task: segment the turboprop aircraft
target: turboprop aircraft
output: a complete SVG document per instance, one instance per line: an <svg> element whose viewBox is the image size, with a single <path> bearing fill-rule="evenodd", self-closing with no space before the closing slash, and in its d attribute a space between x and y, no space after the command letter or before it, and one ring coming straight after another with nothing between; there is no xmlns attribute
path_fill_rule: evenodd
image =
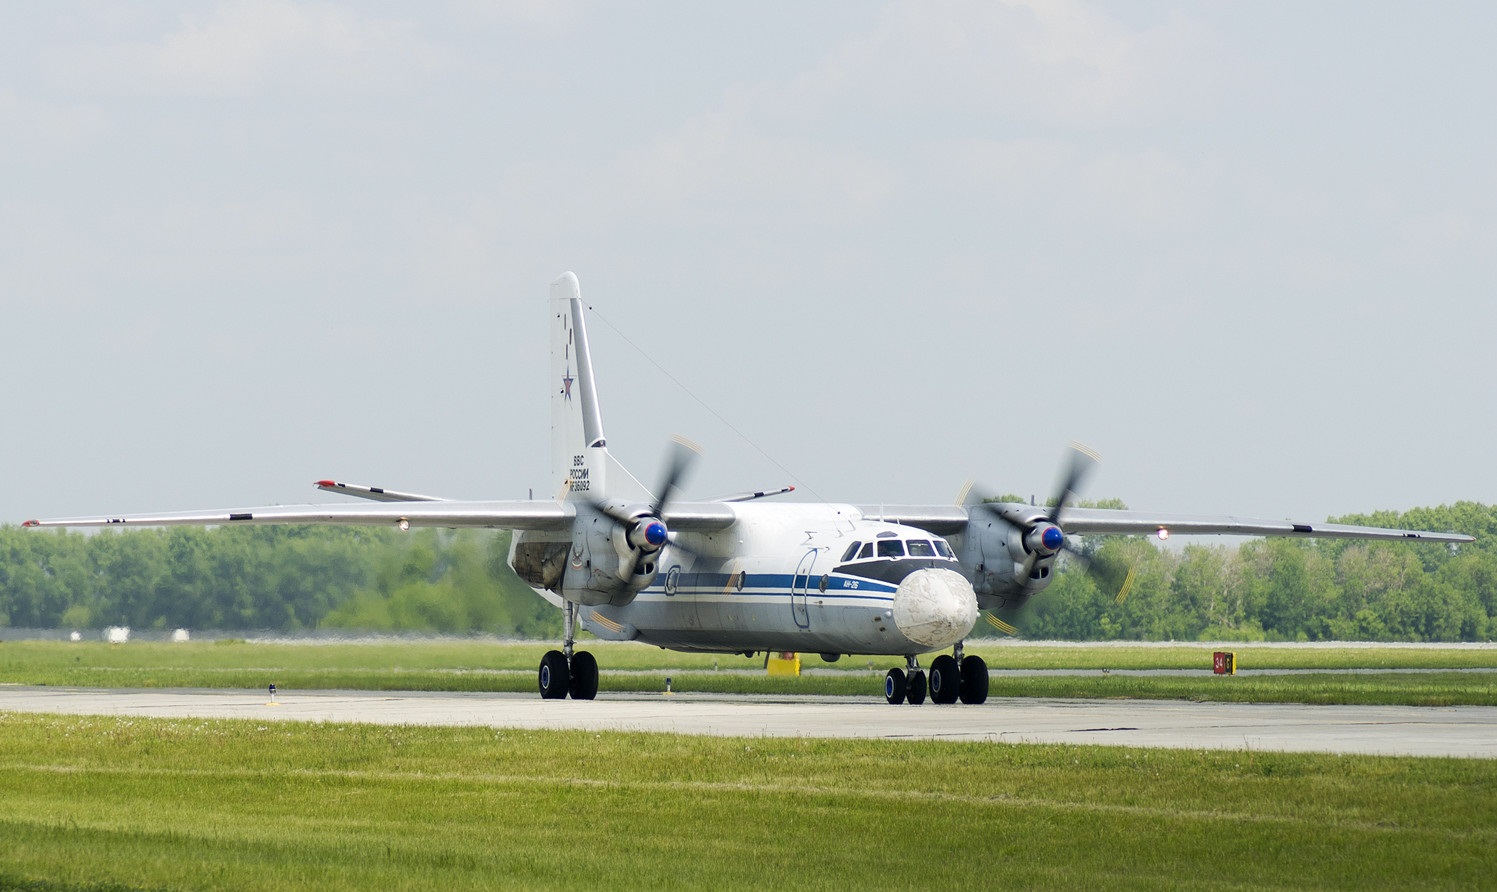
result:
<svg viewBox="0 0 1497 892"><path fill-rule="evenodd" d="M1455 543L1474 541L1465 535L1325 524L1077 508L1069 504L1095 457L1076 448L1050 507L967 500L967 504L871 508L848 504L764 501L789 489L696 502L674 498L696 451L682 440L675 444L663 478L653 491L640 484L608 451L577 278L566 272L550 287L552 499L510 501L463 501L327 480L317 482L320 489L373 501L28 521L27 526L334 524L494 528L515 530L509 561L519 576L564 612L564 644L542 657L537 680L542 698L594 699L598 688L598 662L589 652L575 649L577 625L601 639L640 642L688 652L817 652L830 661L850 653L904 658L884 679L889 703L955 702L982 703L989 692L985 662L962 651L981 609L1017 608L1052 582L1059 555L1068 551L1085 564L1071 537L1090 534L1212 534L1346 538ZM919 656L948 649L924 670Z"/></svg>

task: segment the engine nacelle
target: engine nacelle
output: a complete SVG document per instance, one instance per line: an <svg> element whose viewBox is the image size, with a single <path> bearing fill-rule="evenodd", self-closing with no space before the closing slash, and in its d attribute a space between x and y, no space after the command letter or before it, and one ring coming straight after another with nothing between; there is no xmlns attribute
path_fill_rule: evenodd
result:
<svg viewBox="0 0 1497 892"><path fill-rule="evenodd" d="M1028 530L1022 533L1008 523L974 514L961 538L960 560L972 581L982 609L1015 608L1021 606L1032 596L1047 587L1053 577L1056 557L1064 543L1064 533L1038 510L1025 506L1024 512L1005 513ZM1027 579L1024 572L1027 564L1029 568Z"/></svg>
<svg viewBox="0 0 1497 892"><path fill-rule="evenodd" d="M630 535L636 531L648 543L651 537L660 538L648 530L649 524L612 517L601 512L579 512L563 555L559 586L551 589L566 599L587 606L623 606L631 602L638 592L653 582L658 568L659 547L651 551L634 548ZM648 508L639 513L648 515Z"/></svg>

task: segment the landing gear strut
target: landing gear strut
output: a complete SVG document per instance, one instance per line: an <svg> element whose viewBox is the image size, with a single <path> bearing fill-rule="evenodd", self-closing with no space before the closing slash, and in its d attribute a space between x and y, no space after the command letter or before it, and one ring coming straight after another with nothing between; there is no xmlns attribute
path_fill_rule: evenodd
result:
<svg viewBox="0 0 1497 892"><path fill-rule="evenodd" d="M576 605L567 601L564 608L564 643L561 651L552 650L545 654L540 664L538 676L539 689L543 699L563 699L569 695L575 700L591 700L595 698L598 688L598 665L593 655L585 651L574 651L575 633Z"/></svg>
<svg viewBox="0 0 1497 892"><path fill-rule="evenodd" d="M977 655L964 655L962 643L958 643L951 655L939 655L932 661L929 672L929 693L933 702L941 704L981 704L988 697L989 679L986 663ZM887 702L894 704L905 702L915 705L923 704L927 693L927 678L914 655L906 655L907 667L890 669L885 678L884 692Z"/></svg>

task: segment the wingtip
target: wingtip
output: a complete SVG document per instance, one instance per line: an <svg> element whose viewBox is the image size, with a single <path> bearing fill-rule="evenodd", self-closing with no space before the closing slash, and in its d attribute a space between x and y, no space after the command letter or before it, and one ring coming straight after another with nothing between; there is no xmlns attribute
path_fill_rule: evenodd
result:
<svg viewBox="0 0 1497 892"><path fill-rule="evenodd" d="M21 525L23 527L35 527L40 526L40 521L35 519L25 520Z"/></svg>
<svg viewBox="0 0 1497 892"><path fill-rule="evenodd" d="M328 479L316 481L315 486L319 488L336 488L338 485L336 481Z"/></svg>

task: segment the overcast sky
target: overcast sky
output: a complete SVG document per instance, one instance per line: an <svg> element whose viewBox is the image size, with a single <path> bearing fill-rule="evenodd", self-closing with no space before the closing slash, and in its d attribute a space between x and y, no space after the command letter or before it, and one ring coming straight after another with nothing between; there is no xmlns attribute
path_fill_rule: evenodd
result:
<svg viewBox="0 0 1497 892"><path fill-rule="evenodd" d="M804 497L871 503L950 503L966 479L1024 495L1050 490L1068 440L1084 441L1104 456L1086 495L1121 498L1134 508L1305 519L1470 500L1497 503L1497 95L1497 5L1489 3L676 2L146 3L0 1L0 356L5 364L0 519L325 501L310 485L321 476L455 497L510 498L548 491L547 284L567 269L582 281L610 447L644 481L656 479L672 433L705 446L686 494L701 497L795 483Z"/></svg>

